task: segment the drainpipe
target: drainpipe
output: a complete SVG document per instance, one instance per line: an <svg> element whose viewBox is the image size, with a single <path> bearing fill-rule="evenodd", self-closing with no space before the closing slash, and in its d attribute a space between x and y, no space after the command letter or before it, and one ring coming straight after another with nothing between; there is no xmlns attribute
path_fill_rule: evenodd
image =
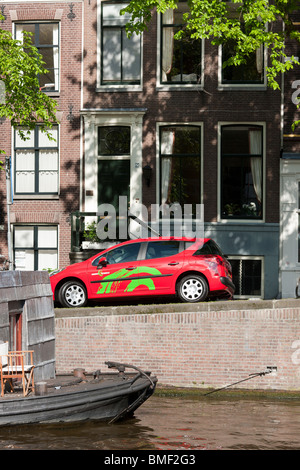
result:
<svg viewBox="0 0 300 470"><path fill-rule="evenodd" d="M11 237L10 214L10 206L13 202L12 184L11 177L11 157L6 157L6 188L7 210L7 232L8 252L9 266L9 270L13 270L13 262L12 241Z"/></svg>

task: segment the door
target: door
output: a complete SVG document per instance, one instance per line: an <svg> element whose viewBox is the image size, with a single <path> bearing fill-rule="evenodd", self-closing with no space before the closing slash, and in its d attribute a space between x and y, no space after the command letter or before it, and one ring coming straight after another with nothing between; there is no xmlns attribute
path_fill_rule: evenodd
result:
<svg viewBox="0 0 300 470"><path fill-rule="evenodd" d="M22 350L22 313L14 312L10 312L9 315L9 337L10 335L9 347L11 351L18 351Z"/></svg>
<svg viewBox="0 0 300 470"><path fill-rule="evenodd" d="M139 278L144 282L140 282L139 293L141 295L165 295L174 293L175 280L179 270L182 269L184 257L182 252L183 246L182 242L174 240L170 241L168 240L162 241L164 240L154 241L148 241L144 258L140 263L139 270Z"/></svg>
<svg viewBox="0 0 300 470"><path fill-rule="evenodd" d="M135 287L138 280L139 270L139 258L142 243L138 242L133 242L126 244L120 244L103 255L99 255L89 268L88 276L89 280L89 289L90 293L89 298L95 299L110 298L135 295ZM105 258L105 262L99 263L101 259Z"/></svg>
<svg viewBox="0 0 300 470"><path fill-rule="evenodd" d="M119 196L127 196L128 201L129 203L130 189L130 159L116 160L108 160L98 160L98 205L103 204L112 204L116 210L118 216Z"/></svg>

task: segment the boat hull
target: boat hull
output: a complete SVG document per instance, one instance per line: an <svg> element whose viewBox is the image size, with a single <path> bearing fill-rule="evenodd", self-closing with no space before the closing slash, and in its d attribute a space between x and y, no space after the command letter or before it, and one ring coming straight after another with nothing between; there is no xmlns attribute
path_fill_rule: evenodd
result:
<svg viewBox="0 0 300 470"><path fill-rule="evenodd" d="M98 383L81 381L81 383L67 387L53 387L45 395L39 396L33 395L25 397L14 397L15 394L6 394L0 402L0 426L22 424L72 422L87 420L93 420L114 421L128 417L146 400L153 394L157 381L156 377L152 377L150 382L145 376L135 379L117 376L109 379L100 379Z"/></svg>

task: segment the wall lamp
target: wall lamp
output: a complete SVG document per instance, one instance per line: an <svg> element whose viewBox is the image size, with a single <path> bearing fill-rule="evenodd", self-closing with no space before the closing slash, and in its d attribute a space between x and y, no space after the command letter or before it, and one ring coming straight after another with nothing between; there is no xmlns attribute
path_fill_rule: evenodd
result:
<svg viewBox="0 0 300 470"><path fill-rule="evenodd" d="M143 175L146 181L147 186L149 187L150 186L150 182L152 173L152 168L148 164L143 167Z"/></svg>

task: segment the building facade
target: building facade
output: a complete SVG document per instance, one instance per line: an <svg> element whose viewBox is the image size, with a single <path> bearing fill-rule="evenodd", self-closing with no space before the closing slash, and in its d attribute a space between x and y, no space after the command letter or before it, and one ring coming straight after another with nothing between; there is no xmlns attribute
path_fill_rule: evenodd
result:
<svg viewBox="0 0 300 470"><path fill-rule="evenodd" d="M13 200L6 198L6 171L1 171L1 206L0 213L2 230L0 234L1 253L12 258L16 269L26 270L52 269L68 261L70 249L70 212L79 208L80 188L80 118L79 114L81 91L82 17L83 3L75 0L72 4L64 1L34 1L1 2L0 6L4 19L0 24L2 28L12 32L13 38L20 39L24 30L32 32L32 40L42 55L49 73L39 79L41 88L57 101L59 125L53 127L52 132L55 141L49 141L40 131L38 125L27 141L22 141L6 120L0 124L1 147L11 159L11 186L13 190ZM10 229L11 253L8 253L8 228Z"/></svg>
<svg viewBox="0 0 300 470"><path fill-rule="evenodd" d="M280 162L280 192L281 196L280 203L280 288L283 297L291 297L300 295L299 279L300 279L300 221L299 217L300 211L300 133L299 126L293 127L293 123L299 120L298 102L300 91L299 66L285 74L282 84L283 101L284 105L282 120L283 120L282 146L282 150ZM286 46L286 53L288 57L295 56L299 61L300 53L299 46L290 40ZM298 30L300 26L300 15L295 13L293 20L295 26Z"/></svg>
<svg viewBox="0 0 300 470"><path fill-rule="evenodd" d="M280 202L280 181L284 182L286 156L291 150L286 144L292 140L284 137L284 126L289 125L284 113L284 93L267 88L265 72L268 58L265 50L258 50L244 67L222 69L222 64L230 53L230 48L213 46L207 41L192 40L187 36L178 40L173 36L181 26L186 3L180 1L178 10L162 15L155 14L147 32L127 39L125 27L128 17L119 14L126 2L105 0L51 1L13 1L0 3L5 16L1 27L12 31L17 37L23 29L34 28L37 40L45 27L52 75L40 85L59 102L60 123L55 132L55 146L41 140L38 128L25 148L6 121L1 124L1 145L12 158L13 203L9 207L12 248L16 269L37 269L63 267L82 247L82 240L89 224L97 219L98 208L104 204L112 205L120 216L120 196L126 197L127 205L133 210L141 204L147 208L150 222L162 218L157 208L177 203L188 210L188 217L195 222L198 204L203 206L205 235L214 238L228 256L233 267L237 298L274 298L285 295L282 254L287 244L282 243L285 224L281 216L283 208ZM1 253L7 253L7 229L5 175L1 173ZM100 248L121 238L117 229L115 240L100 240ZM42 53L44 44L36 43ZM289 171L294 172L293 166L288 163Z"/></svg>

